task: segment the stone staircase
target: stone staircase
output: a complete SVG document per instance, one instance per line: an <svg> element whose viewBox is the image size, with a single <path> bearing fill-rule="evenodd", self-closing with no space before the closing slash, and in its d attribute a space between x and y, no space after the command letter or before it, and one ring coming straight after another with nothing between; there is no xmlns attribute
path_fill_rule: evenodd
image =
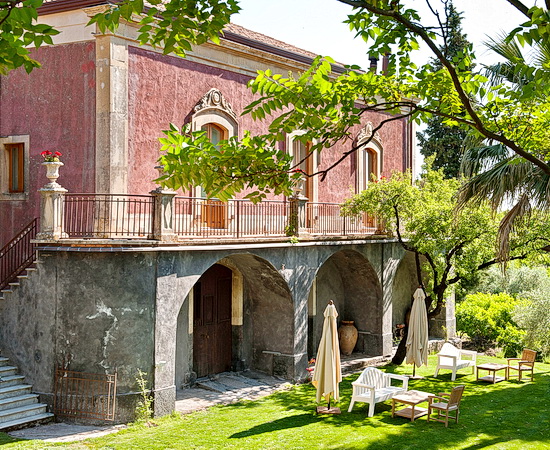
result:
<svg viewBox="0 0 550 450"><path fill-rule="evenodd" d="M10 282L6 288L0 291L0 300L3 300L6 296L6 294L13 293L14 289L20 286L22 280L29 278L29 274L37 270L36 264L38 263L35 260L32 264L21 272L14 281Z"/></svg>
<svg viewBox="0 0 550 450"><path fill-rule="evenodd" d="M32 386L24 383L24 377L18 374L18 368L11 365L8 358L0 356L0 431L4 432L9 430L21 428L52 420L54 416L52 413L47 412L47 405L38 402L38 395L31 392Z"/></svg>

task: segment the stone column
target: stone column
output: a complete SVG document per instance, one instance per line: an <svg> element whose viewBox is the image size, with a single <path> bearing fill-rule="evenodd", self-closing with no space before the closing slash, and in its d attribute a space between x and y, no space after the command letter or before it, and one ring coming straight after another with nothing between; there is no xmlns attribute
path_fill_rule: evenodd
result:
<svg viewBox="0 0 550 450"><path fill-rule="evenodd" d="M441 338L447 340L456 337L456 328L455 305L455 295L453 291L445 300L445 304L438 315L429 321L429 336Z"/></svg>
<svg viewBox="0 0 550 450"><path fill-rule="evenodd" d="M39 191L41 195L41 204L40 227L41 232L36 237L36 239L43 240L58 240L62 238L66 238L69 236L63 231L64 205L64 196L67 190L55 182L50 182L41 189Z"/></svg>
<svg viewBox="0 0 550 450"><path fill-rule="evenodd" d="M162 188L158 188L150 192L154 199L153 239L166 242L175 241L177 240L177 236L174 230L174 207L176 192L172 190L163 190Z"/></svg>
<svg viewBox="0 0 550 450"><path fill-rule="evenodd" d="M124 39L116 36L97 34L96 39L96 158L96 193L118 193L123 194L127 192L128 175L128 42Z"/></svg>

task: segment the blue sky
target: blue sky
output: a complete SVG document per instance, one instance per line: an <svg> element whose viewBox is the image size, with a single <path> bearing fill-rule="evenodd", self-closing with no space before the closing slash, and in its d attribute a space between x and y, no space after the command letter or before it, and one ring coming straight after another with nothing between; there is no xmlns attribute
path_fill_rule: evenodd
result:
<svg viewBox="0 0 550 450"><path fill-rule="evenodd" d="M243 11L232 19L235 23L313 52L333 57L340 62L348 64L358 64L363 67L368 67L368 50L364 42L358 39L353 39L353 35L343 21L351 8L335 0L239 0ZM464 11L463 28L471 42L481 42L487 34L494 35L504 29L511 29L525 18L503 0L454 0L458 10ZM490 58L480 45L476 50L478 59ZM415 7L425 6L425 1L417 0L413 2ZM419 59L425 59L427 54L420 54ZM440 0L432 0L432 4L438 4ZM533 0L525 3L534 4ZM427 13L426 7L423 12Z"/></svg>

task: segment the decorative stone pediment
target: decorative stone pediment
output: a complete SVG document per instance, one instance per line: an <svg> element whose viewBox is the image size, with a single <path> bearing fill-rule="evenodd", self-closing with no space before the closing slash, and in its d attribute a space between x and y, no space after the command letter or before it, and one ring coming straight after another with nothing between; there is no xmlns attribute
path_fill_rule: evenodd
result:
<svg viewBox="0 0 550 450"><path fill-rule="evenodd" d="M379 134L377 131L373 136L374 125L369 121L361 130L358 135L357 141L359 145L370 140L371 142L373 141L380 146L382 146L382 142Z"/></svg>
<svg viewBox="0 0 550 450"><path fill-rule="evenodd" d="M233 110L231 105L225 98L221 92L217 88L212 88L204 95L194 108L194 112L197 113L213 109L220 111L222 111L227 114L235 120L236 120L237 116Z"/></svg>

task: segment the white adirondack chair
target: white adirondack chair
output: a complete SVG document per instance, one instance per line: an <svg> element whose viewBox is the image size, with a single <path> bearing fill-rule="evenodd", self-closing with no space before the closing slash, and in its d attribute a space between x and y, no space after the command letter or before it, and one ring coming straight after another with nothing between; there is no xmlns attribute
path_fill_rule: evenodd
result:
<svg viewBox="0 0 550 450"><path fill-rule="evenodd" d="M438 361L434 376L437 377L440 369L447 369L452 371L451 381L455 381L457 369L458 370L469 367L472 367L472 373L474 372L476 364L477 352L459 349L450 343L445 343L438 354ZM471 359L462 359L462 356L469 356Z"/></svg>
<svg viewBox="0 0 550 450"><path fill-rule="evenodd" d="M390 400L393 396L407 391L408 387L408 377L384 372L374 367L367 367L361 374L357 380L352 383L353 390L351 402L348 411L351 412L355 402L362 402L369 403L369 408L368 417L372 417L374 413L375 403ZM403 387L391 386L391 379L399 380L403 382Z"/></svg>

